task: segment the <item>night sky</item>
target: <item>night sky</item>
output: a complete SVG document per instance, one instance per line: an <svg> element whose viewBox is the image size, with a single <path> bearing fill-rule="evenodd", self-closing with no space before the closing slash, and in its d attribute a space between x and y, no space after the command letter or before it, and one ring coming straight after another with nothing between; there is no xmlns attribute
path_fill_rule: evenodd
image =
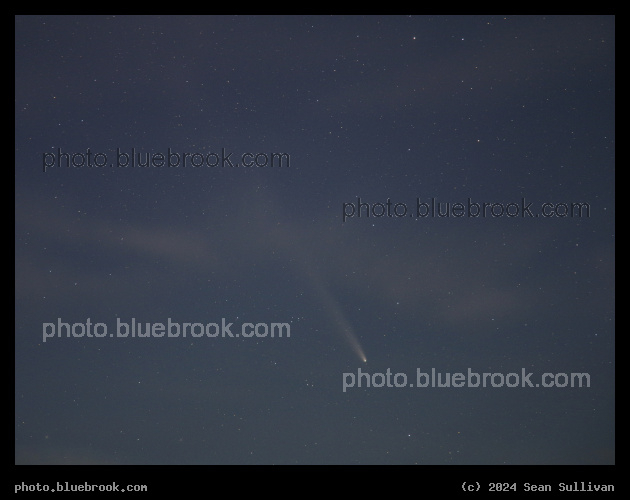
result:
<svg viewBox="0 0 630 500"><path fill-rule="evenodd" d="M15 458L16 464L614 464L615 460L615 181L615 17L609 16L175 17L20 16L15 19ZM485 387L417 387L418 371L429 374L494 374ZM198 323L186 336L169 337L154 326L148 338L116 335L132 318L141 325ZM589 374L590 387L570 387L573 373ZM272 323L289 324L290 335L270 335ZM541 387L544 372L552 375L561 387ZM246 323L259 324L253 336L239 335ZM135 165L119 166L133 151ZM485 216L474 210L486 202Z"/></svg>

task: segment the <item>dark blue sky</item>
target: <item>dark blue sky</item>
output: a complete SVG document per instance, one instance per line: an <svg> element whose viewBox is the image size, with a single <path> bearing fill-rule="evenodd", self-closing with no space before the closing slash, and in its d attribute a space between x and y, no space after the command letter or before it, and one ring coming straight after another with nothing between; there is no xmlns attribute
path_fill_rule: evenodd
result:
<svg viewBox="0 0 630 500"><path fill-rule="evenodd" d="M100 463L133 464L607 464L614 463L614 296L615 25L613 16L171 17L28 17L16 17L15 180L16 215L15 460L19 464ZM244 323L290 323L291 338L50 338L43 342L44 323L102 323L115 334L117 322L233 323L233 333ZM417 370L431 372L530 373L534 386L545 373L589 373L590 387L414 388ZM239 164L244 153L287 153L289 167L110 167L118 150L129 154L133 148L141 154L227 154ZM514 217L416 217L417 199L453 210L457 204L509 203ZM43 167L44 154L87 153L107 156L106 167ZM357 198L369 205L405 203L405 217L342 217ZM380 373L406 374L407 387L342 387L360 369L378 383ZM542 205L588 204L588 215L542 217Z"/></svg>

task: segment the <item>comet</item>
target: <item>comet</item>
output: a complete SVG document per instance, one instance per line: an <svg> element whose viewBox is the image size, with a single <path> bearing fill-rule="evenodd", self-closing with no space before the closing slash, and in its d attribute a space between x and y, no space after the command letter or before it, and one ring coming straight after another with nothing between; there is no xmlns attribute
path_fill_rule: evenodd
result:
<svg viewBox="0 0 630 500"><path fill-rule="evenodd" d="M326 309L333 319L337 329L342 335L350 347L364 364L368 361L360 343L358 337L350 323L343 312L338 302L332 295L326 286L324 285L316 274L311 273L311 278L315 286Z"/></svg>
<svg viewBox="0 0 630 500"><path fill-rule="evenodd" d="M331 319L335 326L335 330L340 333L355 354L361 362L367 363L367 358L360 344L359 339L343 311L338 301L331 292L328 285L322 279L322 272L314 264L314 260L310 255L309 249L303 247L293 234L286 233L284 227L277 223L274 229L277 240L285 243L284 249L288 256L289 260L295 262L299 271L305 275L322 304L325 312ZM301 259L296 257L301 255Z"/></svg>

